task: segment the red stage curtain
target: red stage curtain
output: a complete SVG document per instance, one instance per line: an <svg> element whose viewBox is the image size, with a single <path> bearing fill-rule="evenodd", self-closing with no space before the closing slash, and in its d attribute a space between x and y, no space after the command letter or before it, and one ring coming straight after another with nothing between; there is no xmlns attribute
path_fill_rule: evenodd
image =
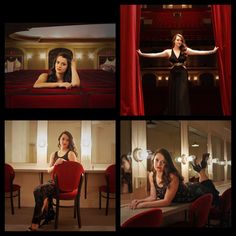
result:
<svg viewBox="0 0 236 236"><path fill-rule="evenodd" d="M219 47L218 52L218 63L219 71L220 87L222 107L224 115L231 115L231 5L212 5L212 15L214 34L215 40L215 44Z"/></svg>
<svg viewBox="0 0 236 236"><path fill-rule="evenodd" d="M141 5L120 5L120 43L121 47L120 52L120 63L121 67L120 80L120 96L120 111L121 115L144 115L144 109L141 78L140 75L139 56L136 51L139 47L140 23Z"/></svg>

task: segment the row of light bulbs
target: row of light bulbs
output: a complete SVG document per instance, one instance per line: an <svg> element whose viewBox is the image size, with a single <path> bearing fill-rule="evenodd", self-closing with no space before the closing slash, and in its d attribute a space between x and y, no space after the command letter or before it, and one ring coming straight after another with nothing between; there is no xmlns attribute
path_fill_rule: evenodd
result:
<svg viewBox="0 0 236 236"><path fill-rule="evenodd" d="M75 55L76 59L83 59L84 55L83 53L76 53ZM46 59L46 53L42 53L44 52L40 53L39 54L39 59ZM28 60L31 59L32 59L33 55L32 53L28 53L27 52L26 57ZM95 55L94 57L94 53L88 53L88 55L87 55L89 59L92 59L90 60L94 59Z"/></svg>
<svg viewBox="0 0 236 236"><path fill-rule="evenodd" d="M169 80L169 76L159 76L157 77L158 81L164 80L168 81ZM194 77L188 76L188 78L189 82L192 78L193 81L198 81L199 79L199 77L197 76L192 76ZM215 80L219 80L219 76L217 74L215 77Z"/></svg>
<svg viewBox="0 0 236 236"><path fill-rule="evenodd" d="M133 152L133 158L138 162L140 162L147 159L151 159L153 155L153 152L149 150L145 150L141 148L135 148ZM179 157L177 157L175 158L175 162L185 164L188 162L191 162L195 160L196 158L196 156L194 155L190 155L188 156L184 154ZM208 159L208 165L212 164L225 165L231 165L231 160L227 161L226 160L220 161L219 158ZM131 154L130 152L127 156L131 158Z"/></svg>

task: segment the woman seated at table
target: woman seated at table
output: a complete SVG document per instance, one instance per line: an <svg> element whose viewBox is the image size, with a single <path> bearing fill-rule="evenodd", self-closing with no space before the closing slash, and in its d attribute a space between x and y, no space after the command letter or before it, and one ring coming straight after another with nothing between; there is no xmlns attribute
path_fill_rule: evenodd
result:
<svg viewBox="0 0 236 236"><path fill-rule="evenodd" d="M153 171L149 172L150 192L150 196L146 198L142 199L136 199L131 202L130 206L132 209L139 208L160 207L169 206L173 202L180 203L193 201L197 198L204 194L209 193L213 193L213 204L218 206L219 198L219 193L216 189L213 183L207 176L205 172L205 168L207 167L207 161L209 157L208 153L203 154L200 164L196 158L193 164L191 163L194 169L199 175L199 183L188 183L184 184L183 178L174 165L171 157L168 151L164 149L159 149L154 153L152 163L153 167Z"/></svg>

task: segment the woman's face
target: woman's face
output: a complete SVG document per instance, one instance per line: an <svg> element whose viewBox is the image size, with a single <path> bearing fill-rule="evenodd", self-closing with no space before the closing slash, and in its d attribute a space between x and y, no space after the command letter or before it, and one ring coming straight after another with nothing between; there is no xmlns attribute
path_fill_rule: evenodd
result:
<svg viewBox="0 0 236 236"><path fill-rule="evenodd" d="M68 64L67 59L61 56L57 57L55 64L55 69L57 73L61 74L65 73L66 69L67 71Z"/></svg>
<svg viewBox="0 0 236 236"><path fill-rule="evenodd" d="M175 46L181 47L179 46L181 46L183 42L180 36L176 36L175 42L174 40Z"/></svg>
<svg viewBox="0 0 236 236"><path fill-rule="evenodd" d="M159 153L157 153L154 158L154 169L158 172L163 172L164 170L165 164L166 166L166 161L163 155Z"/></svg>
<svg viewBox="0 0 236 236"><path fill-rule="evenodd" d="M60 141L60 147L64 148L62 149L68 148L69 144L69 137L65 134L64 133L61 137L59 143Z"/></svg>
<svg viewBox="0 0 236 236"><path fill-rule="evenodd" d="M122 160L122 165L121 165L125 172L130 170L130 164L124 157Z"/></svg>

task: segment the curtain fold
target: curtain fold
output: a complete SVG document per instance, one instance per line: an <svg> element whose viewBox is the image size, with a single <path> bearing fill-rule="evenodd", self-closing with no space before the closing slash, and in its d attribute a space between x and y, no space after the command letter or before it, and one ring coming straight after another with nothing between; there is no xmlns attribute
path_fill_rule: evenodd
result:
<svg viewBox="0 0 236 236"><path fill-rule="evenodd" d="M219 80L220 87L221 99L223 114L227 116L231 115L231 5L211 5L212 12L212 16L213 28L214 32L215 44L219 47L217 55L218 55Z"/></svg>
<svg viewBox="0 0 236 236"><path fill-rule="evenodd" d="M139 48L140 23L141 9L141 5L121 5L120 8L120 71L120 114L125 116L129 115L133 116L140 115L144 115L144 108L142 86L140 71L139 60L139 56L136 50Z"/></svg>

